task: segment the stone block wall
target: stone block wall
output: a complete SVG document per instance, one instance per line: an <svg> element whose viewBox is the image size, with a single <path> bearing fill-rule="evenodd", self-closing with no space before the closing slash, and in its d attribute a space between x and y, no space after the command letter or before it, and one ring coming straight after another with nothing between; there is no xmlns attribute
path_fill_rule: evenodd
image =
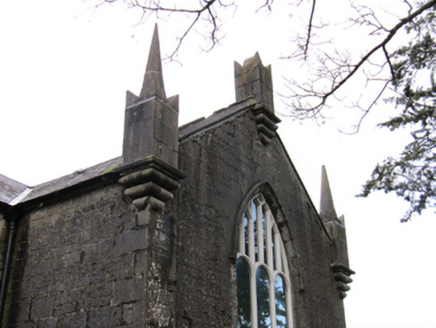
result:
<svg viewBox="0 0 436 328"><path fill-rule="evenodd" d="M5 256L7 241L7 233L8 231L6 222L3 216L3 215L0 214L0 277L2 277L4 270L4 264Z"/></svg>
<svg viewBox="0 0 436 328"><path fill-rule="evenodd" d="M179 219L179 288L177 313L180 327L236 327L236 292L235 267L237 232L241 207L247 206L243 202L257 184L267 183L275 194L283 213L283 221L279 225L286 248L293 281L293 304L296 327L342 327L341 309L330 267L331 244L309 198L280 141L276 138L265 147L259 139L252 111L248 110L231 120L212 127L182 141L180 147L181 169L187 176L181 181Z"/></svg>
<svg viewBox="0 0 436 328"><path fill-rule="evenodd" d="M147 226L139 224L134 209L120 197L123 189L119 186L110 186L50 205L41 204L40 208L29 213L22 218L19 227L13 255L12 269L5 311L10 314L3 319L4 327L108 327L112 326L143 327L145 316L145 274Z"/></svg>
<svg viewBox="0 0 436 328"><path fill-rule="evenodd" d="M332 243L280 140L276 136L267 145L260 140L252 108L248 107L229 118L221 120L181 140L179 151L179 170L185 174L178 190L173 191L174 199L167 201L163 211L135 208L123 194L124 188L120 185L101 186L93 191L83 190L61 200L52 199L52 204L41 204L21 217L14 246L3 327L237 327L236 275L235 271L236 249L240 216L248 203L257 193L263 191L281 233L290 266L292 285L293 312L295 327L344 327L342 301L338 296L330 265L332 261Z"/></svg>

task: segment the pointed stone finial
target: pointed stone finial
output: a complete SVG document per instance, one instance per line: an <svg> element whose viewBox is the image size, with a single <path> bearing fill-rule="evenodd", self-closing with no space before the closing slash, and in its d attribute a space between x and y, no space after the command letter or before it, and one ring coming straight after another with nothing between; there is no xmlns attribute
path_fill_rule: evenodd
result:
<svg viewBox="0 0 436 328"><path fill-rule="evenodd" d="M143 83L142 90L139 97L128 91L126 95L126 105L123 150L123 157L125 165L142 161L148 157L153 156L174 168L178 168L178 95L167 99L165 94L159 45L158 29L156 24L154 31Z"/></svg>
<svg viewBox="0 0 436 328"><path fill-rule="evenodd" d="M243 66L236 62L235 63L235 81L236 101L240 101L250 96L253 96L259 104L263 106L272 114L274 114L273 89L271 67L270 65L265 67L262 63L258 51L254 56L245 60Z"/></svg>
<svg viewBox="0 0 436 328"><path fill-rule="evenodd" d="M323 164L322 169L322 176L321 191L320 214L321 218L325 221L338 221L337 215L333 203L333 199L330 188L327 174L325 166Z"/></svg>
<svg viewBox="0 0 436 328"><path fill-rule="evenodd" d="M332 241L332 258L331 269L336 282L337 292L340 299L344 299L346 296L346 292L350 290L348 284L353 281L350 276L356 273L349 268L349 262L347 244L346 231L344 223L344 217L342 216L338 219L335 209L325 166L322 166L321 204L320 205L320 215L323 221L325 227Z"/></svg>
<svg viewBox="0 0 436 328"><path fill-rule="evenodd" d="M264 66L263 65L260 56L258 52L256 52L254 56L245 60L244 63L244 67L260 65Z"/></svg>
<svg viewBox="0 0 436 328"><path fill-rule="evenodd" d="M170 201L173 197L172 191L178 189L178 182L184 175L178 169L178 150L179 144L178 121L178 95L167 99L164 88L158 32L156 24L154 31L147 64L142 89L139 97L128 91L126 95L126 104L123 149L123 164L128 170L124 176L119 179L119 183L125 187L124 194L131 199L132 203L141 214L138 218L144 222L149 222L149 210L162 214L166 202Z"/></svg>
<svg viewBox="0 0 436 328"><path fill-rule="evenodd" d="M166 96L164 86L163 78L161 57L159 40L158 31L158 27L156 23L153 35L148 58L142 89L139 98L145 99L156 96L166 101Z"/></svg>

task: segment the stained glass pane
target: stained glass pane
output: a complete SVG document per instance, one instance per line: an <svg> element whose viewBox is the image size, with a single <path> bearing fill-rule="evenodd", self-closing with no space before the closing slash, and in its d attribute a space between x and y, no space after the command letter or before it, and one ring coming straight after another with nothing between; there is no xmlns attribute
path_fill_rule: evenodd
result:
<svg viewBox="0 0 436 328"><path fill-rule="evenodd" d="M273 229L271 232L271 238L272 236L271 240L272 254L273 258L272 259L273 269L276 269L276 260L275 251L276 253L275 244L275 234Z"/></svg>
<svg viewBox="0 0 436 328"><path fill-rule="evenodd" d="M243 222L244 226L244 230L245 248L245 253L248 257L249 255L249 245L248 247L249 240L248 223L248 219L245 213L244 214L244 218Z"/></svg>
<svg viewBox="0 0 436 328"><path fill-rule="evenodd" d="M259 260L258 249L258 238L257 219L257 211L255 202L253 202L252 205L253 220L254 232L254 244L255 258L257 262Z"/></svg>
<svg viewBox="0 0 436 328"><path fill-rule="evenodd" d="M280 233L268 206L261 195L249 204L243 216L240 228L244 230L239 233L241 239L240 244L239 257L236 263L237 277L238 323L238 327L244 327L269 328L273 326L279 328L284 328L289 326L290 311L291 305L286 284L288 274L287 260Z"/></svg>
<svg viewBox="0 0 436 328"><path fill-rule="evenodd" d="M249 268L247 262L243 258L239 258L236 262L237 280L237 290L238 312L238 327L243 328L248 328L252 327L251 322L251 309L250 286L250 279Z"/></svg>
<svg viewBox="0 0 436 328"><path fill-rule="evenodd" d="M258 323L258 328L264 328L271 327L270 303L269 290L269 280L268 275L264 268L258 267L256 274L256 283L257 301Z"/></svg>
<svg viewBox="0 0 436 328"><path fill-rule="evenodd" d="M265 214L262 208L262 218L263 236L263 243L264 259L264 263L268 263L267 258L267 238L266 225L266 221Z"/></svg>
<svg viewBox="0 0 436 328"><path fill-rule="evenodd" d="M285 283L283 279L280 275L277 275L274 282L275 295L276 317L276 327L279 328L286 328L287 326L286 300Z"/></svg>

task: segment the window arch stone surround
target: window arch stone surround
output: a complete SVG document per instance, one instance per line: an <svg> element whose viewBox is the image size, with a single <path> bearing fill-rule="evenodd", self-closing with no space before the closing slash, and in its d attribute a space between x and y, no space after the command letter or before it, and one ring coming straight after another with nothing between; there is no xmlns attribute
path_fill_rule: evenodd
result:
<svg viewBox="0 0 436 328"><path fill-rule="evenodd" d="M289 277L291 285L291 291L292 313L294 328L298 326L298 294L304 291L304 288L299 268L299 261L291 231L288 221L292 219L292 213L286 216L280 203L274 191L268 182L262 182L253 186L250 191L244 198L237 213L235 220L233 236L232 251L229 257L234 264L233 269L234 285L236 291L236 263L240 240L240 224L243 219L244 213L252 201L259 195L263 198L268 209L273 217L281 238L288 267ZM235 309L235 318L237 318L237 314Z"/></svg>

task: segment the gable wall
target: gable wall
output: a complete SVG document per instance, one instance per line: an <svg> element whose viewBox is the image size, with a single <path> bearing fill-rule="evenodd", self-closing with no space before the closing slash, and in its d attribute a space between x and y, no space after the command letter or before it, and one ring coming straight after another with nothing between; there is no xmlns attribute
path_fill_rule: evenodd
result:
<svg viewBox="0 0 436 328"><path fill-rule="evenodd" d="M235 327L236 321L235 248L239 214L247 204L243 202L256 186L267 182L278 200L281 219L275 217L281 229L291 268L296 327L344 327L344 322L339 309L340 303L330 269L330 243L307 196L279 140L274 138L268 146L260 143L251 110L248 110L182 141L180 145L180 169L186 176L181 182L173 200L166 202L164 216L151 215L147 219L122 197L123 188L118 185L107 186L49 205L44 205L22 216L14 248L11 277L5 311L9 315L3 319L8 327L42 326L47 327L105 327L116 326L139 327Z"/></svg>
<svg viewBox="0 0 436 328"><path fill-rule="evenodd" d="M341 327L343 323L336 309L339 303L330 269L330 243L318 221L317 216L279 141L275 139L268 145L264 146L259 140L250 110L237 117L184 140L180 147L181 170L186 174L179 193L179 265L178 318L180 327L232 327L236 324L235 249L238 213L241 208L243 200L256 184L267 182L271 186L277 197L287 222L281 230L290 232L292 240L285 241L288 249L294 248L295 254L288 254L294 281L294 304L297 327Z"/></svg>

